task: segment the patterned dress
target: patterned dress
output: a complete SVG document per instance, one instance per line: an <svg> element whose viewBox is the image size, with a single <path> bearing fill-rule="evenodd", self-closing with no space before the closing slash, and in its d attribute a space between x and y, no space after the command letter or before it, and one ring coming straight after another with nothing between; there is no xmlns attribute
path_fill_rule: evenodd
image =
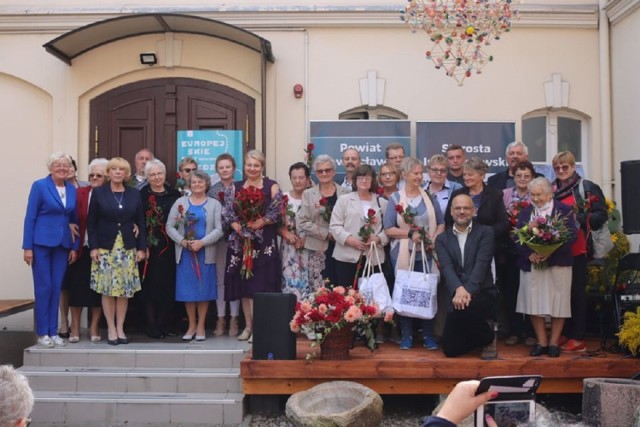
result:
<svg viewBox="0 0 640 427"><path fill-rule="evenodd" d="M243 254L243 238L230 228L231 223L240 221L234 206L235 194L243 188L244 181L235 182L225 193L223 211L223 227L230 230L228 245L225 278L225 301L232 301L242 298L252 298L256 292L280 292L282 287L282 267L277 242L277 232L281 219L282 194L279 190L273 200L271 194L272 187L277 182L264 177L262 191L265 203L263 217L271 221L271 224L267 225L257 232L249 232L243 226L243 233L251 236L253 248L253 276L249 278L241 278L241 273Z"/></svg>
<svg viewBox="0 0 640 427"><path fill-rule="evenodd" d="M291 245L283 238L280 244L282 260L282 292L296 295L298 302L307 299L315 290L313 284L309 280L309 271L308 267L309 259L309 251L305 249L297 249ZM289 192L283 194L288 197L288 204L287 211L297 215L302 203L302 199L294 199ZM295 230L295 218L287 215L285 219L287 227L292 231L298 234Z"/></svg>

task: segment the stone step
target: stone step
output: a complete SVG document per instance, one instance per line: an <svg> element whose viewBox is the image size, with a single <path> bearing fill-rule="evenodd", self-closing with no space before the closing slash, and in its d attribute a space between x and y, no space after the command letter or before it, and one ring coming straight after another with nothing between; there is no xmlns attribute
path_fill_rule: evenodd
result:
<svg viewBox="0 0 640 427"><path fill-rule="evenodd" d="M144 393L151 392L174 393L241 393L240 368L110 368L76 367L24 366L18 370L28 377L31 388L36 391L83 392L135 392Z"/></svg>
<svg viewBox="0 0 640 427"><path fill-rule="evenodd" d="M121 426L190 426L201 425L238 426L242 421L243 415L244 395L237 393L148 393L66 392L34 391L35 403L31 417L33 426Z"/></svg>
<svg viewBox="0 0 640 427"><path fill-rule="evenodd" d="M238 368L246 353L245 349L221 349L193 348L187 349L177 346L173 348L151 348L142 344L122 346L109 346L101 343L90 347L69 345L65 347L43 348L32 346L24 351L23 366L30 366L88 367L151 368Z"/></svg>

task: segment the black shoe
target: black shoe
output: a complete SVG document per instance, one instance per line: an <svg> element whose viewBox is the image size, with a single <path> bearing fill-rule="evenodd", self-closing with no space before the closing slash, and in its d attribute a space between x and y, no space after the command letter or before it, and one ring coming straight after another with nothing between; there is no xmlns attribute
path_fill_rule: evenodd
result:
<svg viewBox="0 0 640 427"><path fill-rule="evenodd" d="M67 340L70 336L70 331L66 331L68 332L58 332L58 336L61 338L66 338Z"/></svg>
<svg viewBox="0 0 640 427"><path fill-rule="evenodd" d="M118 339L112 340L108 339L107 342L110 345L117 346L119 344L119 340Z"/></svg>
<svg viewBox="0 0 640 427"><path fill-rule="evenodd" d="M549 357L554 358L555 358L559 357L560 353L560 349L559 346L551 345L550 347L549 345L548 353Z"/></svg>
<svg viewBox="0 0 640 427"><path fill-rule="evenodd" d="M176 332L164 330L160 333L166 337L176 337L178 336Z"/></svg>
<svg viewBox="0 0 640 427"><path fill-rule="evenodd" d="M125 345L129 343L128 339L126 338L118 338L117 340L118 344L120 344Z"/></svg>
<svg viewBox="0 0 640 427"><path fill-rule="evenodd" d="M549 346L542 346L538 344L536 344L530 352L530 355L535 357L540 356L544 354L548 354L549 352Z"/></svg>

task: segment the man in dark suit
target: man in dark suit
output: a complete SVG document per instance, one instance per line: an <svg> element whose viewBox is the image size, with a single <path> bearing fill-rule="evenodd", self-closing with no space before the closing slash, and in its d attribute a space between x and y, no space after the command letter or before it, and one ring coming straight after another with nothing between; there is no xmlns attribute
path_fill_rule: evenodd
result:
<svg viewBox="0 0 640 427"><path fill-rule="evenodd" d="M502 190L516 186L515 185L514 177L516 166L522 162L528 160L528 148L522 141L514 141L507 146L505 154L508 167L504 170L493 175L487 181L488 186ZM543 176L542 174L536 173L535 177Z"/></svg>
<svg viewBox="0 0 640 427"><path fill-rule="evenodd" d="M451 213L454 219L454 225L438 236L436 240L436 250L440 265L441 278L451 299L451 304L446 318L442 340L442 350L447 357L453 357L465 354L479 347L486 347L483 351L483 358L495 357L495 335L487 320L492 319L497 292L493 282L491 271L491 264L494 248L494 236L492 228L472 221L475 209L472 199L468 195L460 194L453 199L451 205Z"/></svg>

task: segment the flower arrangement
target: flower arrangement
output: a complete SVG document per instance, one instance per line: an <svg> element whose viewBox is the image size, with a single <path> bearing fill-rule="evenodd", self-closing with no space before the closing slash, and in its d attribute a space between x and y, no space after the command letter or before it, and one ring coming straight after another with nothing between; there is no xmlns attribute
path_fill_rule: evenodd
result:
<svg viewBox="0 0 640 427"><path fill-rule="evenodd" d="M307 166L308 166L310 170L313 168L314 155L313 154L315 147L313 143L308 143L305 149L304 150L306 155L305 156L305 162Z"/></svg>
<svg viewBox="0 0 640 427"><path fill-rule="evenodd" d="M321 213L320 211L320 216L328 223L330 223L331 216L333 208L333 205L331 205L326 197L322 197L319 202L319 204L322 209Z"/></svg>
<svg viewBox="0 0 640 427"><path fill-rule="evenodd" d="M187 210L185 210L183 204L178 204L178 217L175 224L175 228L178 229L182 225L184 228L184 237L187 241L187 243L191 240L195 240L195 225L198 219L195 215ZM191 262L192 268L195 272L199 282L202 286L200 265L196 252L191 251L192 256L192 260Z"/></svg>
<svg viewBox="0 0 640 427"><path fill-rule="evenodd" d="M289 199L287 195L284 195L282 199L282 211L283 209L282 217L286 224L287 230L292 232L296 230L296 225L295 221L296 213L293 209L294 205L289 203Z"/></svg>
<svg viewBox="0 0 640 427"><path fill-rule="evenodd" d="M621 345L629 350L634 357L637 356L640 351L640 307L638 307L635 313L631 311L624 313L624 320L619 332L616 334Z"/></svg>
<svg viewBox="0 0 640 427"><path fill-rule="evenodd" d="M382 313L376 303L368 304L363 295L354 289L337 286L331 289L324 286L319 289L308 299L297 302L294 316L290 323L291 331L297 333L305 326L316 332L316 340L311 346L320 345L329 333L345 328L351 328L364 335L366 339L367 347L373 351L376 347L375 338L371 323L374 319L383 317ZM384 320L388 322L392 320L393 312L384 313Z"/></svg>
<svg viewBox="0 0 640 427"><path fill-rule="evenodd" d="M631 251L630 241L620 228L621 218L619 210L616 207L616 203L606 198L606 202L608 213L608 226L611 233L611 238L614 244L613 248L604 259L604 265L589 264L586 288L587 293L594 294L606 294L610 291L609 282L615 283L619 287L624 287L627 281L625 277L616 278L615 276L618 264L621 258Z"/></svg>
<svg viewBox="0 0 640 427"><path fill-rule="evenodd" d="M425 247L431 247L433 242L428 236L427 231L424 227L420 227L415 224L415 217L418 213L409 206L405 209L401 204L397 204L395 208L396 212L402 216L403 220L414 232L418 232L422 241L425 245Z"/></svg>
<svg viewBox="0 0 640 427"><path fill-rule="evenodd" d="M520 228L514 228L514 235L517 239L517 243L528 246L531 250L544 257L548 257L566 242L572 238L572 234L568 228L567 223L567 218L557 213L552 216L535 216L526 224ZM541 262L533 266L538 269L543 269L547 266L545 262Z"/></svg>

